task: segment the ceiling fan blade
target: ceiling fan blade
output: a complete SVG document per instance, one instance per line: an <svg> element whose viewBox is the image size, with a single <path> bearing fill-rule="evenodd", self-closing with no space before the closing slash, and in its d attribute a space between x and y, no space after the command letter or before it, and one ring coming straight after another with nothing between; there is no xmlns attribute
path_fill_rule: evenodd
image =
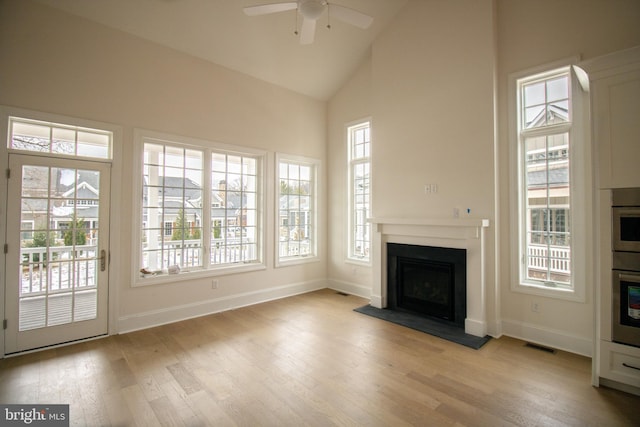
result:
<svg viewBox="0 0 640 427"><path fill-rule="evenodd" d="M288 2L276 3L260 5L244 7L243 11L246 15L250 16L254 16L267 14L296 9L298 5L295 1L293 2Z"/></svg>
<svg viewBox="0 0 640 427"><path fill-rule="evenodd" d="M350 8L330 3L329 6L329 13L334 17L346 23L353 25L362 29L366 29L371 25L373 21L373 17L370 16L363 13Z"/></svg>
<svg viewBox="0 0 640 427"><path fill-rule="evenodd" d="M302 26L300 36L300 44L310 44L314 42L316 24L316 20L308 19L304 18Z"/></svg>

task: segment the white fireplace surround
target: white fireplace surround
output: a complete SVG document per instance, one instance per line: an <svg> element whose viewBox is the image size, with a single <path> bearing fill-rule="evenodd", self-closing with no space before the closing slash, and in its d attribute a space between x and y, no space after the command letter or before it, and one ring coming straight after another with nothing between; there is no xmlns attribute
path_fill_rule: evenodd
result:
<svg viewBox="0 0 640 427"><path fill-rule="evenodd" d="M415 219L381 218L373 218L369 221L372 223L373 275L373 280L371 292L371 305L378 308L387 308L387 243L396 243L449 248L466 249L467 263L466 267L467 275L467 316L465 320L465 333L481 337L487 336L487 321L485 297L485 261L485 230L489 225L489 219L431 219L425 218Z"/></svg>

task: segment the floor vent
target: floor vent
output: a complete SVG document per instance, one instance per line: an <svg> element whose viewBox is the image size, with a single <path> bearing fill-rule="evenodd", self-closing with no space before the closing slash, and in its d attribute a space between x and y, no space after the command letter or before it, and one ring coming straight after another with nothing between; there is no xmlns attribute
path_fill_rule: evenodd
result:
<svg viewBox="0 0 640 427"><path fill-rule="evenodd" d="M551 354L555 354L556 350L555 349L544 346L537 344L528 342L524 345L527 347L538 350L546 352Z"/></svg>
<svg viewBox="0 0 640 427"><path fill-rule="evenodd" d="M339 291L337 291L336 294L343 296L349 296L349 294Z"/></svg>

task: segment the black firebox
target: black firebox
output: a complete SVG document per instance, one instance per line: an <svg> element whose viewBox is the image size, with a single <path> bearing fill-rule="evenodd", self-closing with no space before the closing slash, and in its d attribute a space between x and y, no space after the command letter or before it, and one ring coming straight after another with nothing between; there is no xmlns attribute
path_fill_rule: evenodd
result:
<svg viewBox="0 0 640 427"><path fill-rule="evenodd" d="M387 279L388 293L388 309L405 311L446 321L464 329L466 314L466 249L460 249L413 245L405 244L387 243L387 257L388 275Z"/></svg>

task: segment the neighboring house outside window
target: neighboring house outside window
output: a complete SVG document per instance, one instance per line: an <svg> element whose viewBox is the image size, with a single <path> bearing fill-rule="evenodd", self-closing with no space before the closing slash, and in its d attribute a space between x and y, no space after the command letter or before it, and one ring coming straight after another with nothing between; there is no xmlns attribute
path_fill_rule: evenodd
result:
<svg viewBox="0 0 640 427"><path fill-rule="evenodd" d="M262 223L261 168L264 154L247 149L245 154L233 147L233 153L227 149L201 148L210 143L178 137L168 137L145 131L137 131L136 141L141 147L142 162L141 181L141 197L139 220L141 231L139 253L140 283L176 270L175 265L180 273L212 272L221 269L254 267L262 263L261 237Z"/></svg>
<svg viewBox="0 0 640 427"><path fill-rule="evenodd" d="M519 249L519 269L518 286L531 289L536 288L551 291L567 291L575 294L576 278L576 263L581 266L585 261L576 245L576 234L579 240L586 231L584 227L584 214L578 211L585 210L585 205L576 210L576 200L583 201L587 183L576 179L587 167L578 161L587 148L587 141L582 138L580 129L584 126L580 110L575 114L574 91L572 83L572 69L567 66L545 72L528 75L516 80L517 98L518 225L517 242Z"/></svg>
<svg viewBox="0 0 640 427"><path fill-rule="evenodd" d="M370 178L371 174L370 151L370 122L366 121L347 127L349 174L349 207L348 258L354 260L368 262L370 254L370 226L368 222L370 211Z"/></svg>
<svg viewBox="0 0 640 427"><path fill-rule="evenodd" d="M35 228L34 226L35 222L34 220L23 220L20 227L21 231L21 240L32 240L33 238L33 232Z"/></svg>
<svg viewBox="0 0 640 427"><path fill-rule="evenodd" d="M277 240L278 251L277 264L280 265L287 262L297 262L315 259L317 255L317 235L316 186L318 162L310 159L278 155L277 164L278 235Z"/></svg>

